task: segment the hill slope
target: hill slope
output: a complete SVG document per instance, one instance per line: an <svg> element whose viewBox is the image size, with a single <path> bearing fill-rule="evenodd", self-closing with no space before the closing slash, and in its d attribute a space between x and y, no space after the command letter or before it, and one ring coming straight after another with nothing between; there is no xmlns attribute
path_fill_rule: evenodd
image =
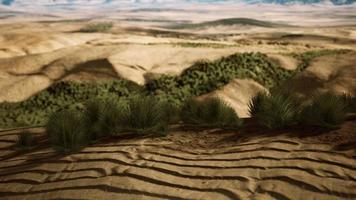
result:
<svg viewBox="0 0 356 200"><path fill-rule="evenodd" d="M269 28L276 27L286 26L286 25L264 21L247 18L227 18L225 19L221 19L212 21L202 22L203 23L187 24L189 23L175 25L170 27L170 28L177 29L185 29L204 28L216 26L226 26L241 25L250 26L265 27Z"/></svg>

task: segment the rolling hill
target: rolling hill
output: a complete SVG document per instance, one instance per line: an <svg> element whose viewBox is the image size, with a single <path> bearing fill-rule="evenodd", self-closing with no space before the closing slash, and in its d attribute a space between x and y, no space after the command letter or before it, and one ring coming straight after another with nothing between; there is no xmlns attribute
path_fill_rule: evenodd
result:
<svg viewBox="0 0 356 200"><path fill-rule="evenodd" d="M248 18L225 18L227 19L222 19L211 21L204 22L200 23L184 23L168 27L170 28L177 29L194 29L211 27L218 26L232 26L237 25L254 26L271 28L276 27L288 26L289 25L275 23L259 20Z"/></svg>

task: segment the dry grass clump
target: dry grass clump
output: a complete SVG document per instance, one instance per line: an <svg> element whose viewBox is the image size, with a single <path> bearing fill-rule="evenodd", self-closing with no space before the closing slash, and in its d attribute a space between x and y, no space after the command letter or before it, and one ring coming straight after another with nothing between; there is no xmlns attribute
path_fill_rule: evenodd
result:
<svg viewBox="0 0 356 200"><path fill-rule="evenodd" d="M241 127L242 123L242 119L240 119L234 109L222 100L218 98L210 98L204 101L200 101L191 99L186 101L182 107L181 112L181 118L184 123L189 124L206 126L213 127L228 129L235 129Z"/></svg>

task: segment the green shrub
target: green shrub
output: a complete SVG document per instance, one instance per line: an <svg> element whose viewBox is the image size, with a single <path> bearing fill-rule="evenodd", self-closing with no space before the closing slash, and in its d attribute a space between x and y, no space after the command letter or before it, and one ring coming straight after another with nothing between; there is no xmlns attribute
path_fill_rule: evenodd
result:
<svg viewBox="0 0 356 200"><path fill-rule="evenodd" d="M219 98L209 98L204 101L200 101L192 99L187 100L183 105L181 111L181 118L184 123L213 127L230 129L239 128L242 124L242 120L238 116L233 108L232 108Z"/></svg>
<svg viewBox="0 0 356 200"><path fill-rule="evenodd" d="M265 54L257 53L238 53L213 61L198 61L189 68L182 72L180 76L175 76L163 75L160 77L150 81L146 85L146 91L151 94L164 96L166 98L171 102L180 104L191 97L198 96L215 90L227 84L235 78L250 78L269 88L274 86L279 82L289 77L292 73L291 71L283 69L270 60Z"/></svg>
<svg viewBox="0 0 356 200"><path fill-rule="evenodd" d="M249 105L249 110L251 117L256 119L259 123L268 127L269 128L281 128L286 126L291 125L296 122L298 117L299 111L299 106L297 102L293 96L285 92L274 90L272 90L270 94L263 93L259 93L257 96L252 99Z"/></svg>
<svg viewBox="0 0 356 200"><path fill-rule="evenodd" d="M0 127L4 128L33 125L44 125L49 117L49 114L64 109L74 109L79 111L83 109L83 105L87 100L99 97L103 99L115 97L126 97L141 92L142 87L132 82L125 80L117 80L113 81L102 81L87 83L89 82L59 82L22 102L16 103L0 103Z"/></svg>
<svg viewBox="0 0 356 200"><path fill-rule="evenodd" d="M36 141L34 137L33 138L33 134L27 131L24 131L20 133L17 140L16 147L20 148L21 150L25 150L29 149L35 145L36 143Z"/></svg>
<svg viewBox="0 0 356 200"><path fill-rule="evenodd" d="M138 95L129 99L128 103L127 108L123 114L122 119L120 120L123 130L132 131L139 134L151 134L164 135L167 133L169 118L166 118L171 115L167 112L170 112L169 107L166 103L153 96L144 96Z"/></svg>
<svg viewBox="0 0 356 200"><path fill-rule="evenodd" d="M109 22L100 22L102 23L97 23L89 24L84 27L80 29L80 32L85 32L89 33L96 32L104 32L109 30L112 29L113 25L113 23Z"/></svg>
<svg viewBox="0 0 356 200"><path fill-rule="evenodd" d="M301 113L301 117L300 119L301 123L308 125L317 126L329 129L337 128L345 121L346 117L346 113L347 105L343 99L339 96L329 92L327 93L317 94L312 97L312 102L304 107Z"/></svg>
<svg viewBox="0 0 356 200"><path fill-rule="evenodd" d="M53 113L50 117L46 126L46 131L55 150L60 151L58 152L66 153L78 151L86 146L89 142L89 135L87 134L88 128L85 126L83 113L75 110L70 110L66 109L61 111Z"/></svg>

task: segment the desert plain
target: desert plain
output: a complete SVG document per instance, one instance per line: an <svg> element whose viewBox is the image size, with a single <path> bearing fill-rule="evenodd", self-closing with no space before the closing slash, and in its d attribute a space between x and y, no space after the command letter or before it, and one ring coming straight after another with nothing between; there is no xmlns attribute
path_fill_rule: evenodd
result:
<svg viewBox="0 0 356 200"><path fill-rule="evenodd" d="M296 126L278 130L269 130L250 119L248 104L256 93L270 89L257 79L236 77L229 82L220 86L215 90L200 94L195 98L219 97L229 104L247 124L237 131L186 127L180 124L171 127L167 136L155 138L143 137L122 137L106 139L75 153L67 155L58 154L49 146L43 124L11 124L1 123L0 132L0 199L7 199L173 199L192 199L217 200L232 199L279 200L310 199L323 200L356 199L356 118L351 114L338 130L324 131L316 128ZM286 72L302 69L283 83L285 87L302 96L308 96L317 91L329 91L356 95L356 34L355 9L338 11L331 17L318 10L315 15L281 15L274 21L278 13L261 20L256 13L246 17L232 17L228 11L224 18L189 10L169 10L139 9L115 13L111 11L104 16L72 14L49 15L37 15L25 13L14 13L0 6L0 61L0 102L14 104L27 100L60 82L93 83L110 80L126 80L143 87L154 78L162 75L179 76L198 61L210 62L237 53L260 52ZM16 144L20 131L30 131L40 143L29 151L17 151ZM112 28L102 31L85 31L86 26L108 22ZM324 52L305 60L297 56L307 52ZM3 118L13 111L1 109Z"/></svg>

